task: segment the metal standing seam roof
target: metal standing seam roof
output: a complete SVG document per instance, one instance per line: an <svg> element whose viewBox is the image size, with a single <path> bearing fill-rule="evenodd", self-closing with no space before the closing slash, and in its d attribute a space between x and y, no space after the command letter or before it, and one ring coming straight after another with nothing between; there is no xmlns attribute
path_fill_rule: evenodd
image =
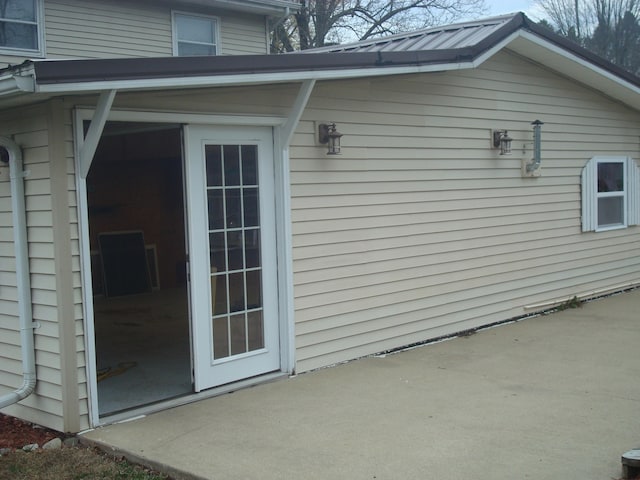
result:
<svg viewBox="0 0 640 480"><path fill-rule="evenodd" d="M514 18L515 14L508 14L480 20L429 28L404 34L400 34L379 38L375 38L354 43L323 47L307 50L302 53L340 53L408 51L438 50L463 48L475 45L493 34Z"/></svg>

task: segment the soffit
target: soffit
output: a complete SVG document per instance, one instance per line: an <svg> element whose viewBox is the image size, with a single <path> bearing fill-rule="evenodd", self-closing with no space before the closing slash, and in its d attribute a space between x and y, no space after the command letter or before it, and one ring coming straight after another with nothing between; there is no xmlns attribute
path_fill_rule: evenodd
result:
<svg viewBox="0 0 640 480"><path fill-rule="evenodd" d="M632 108L640 111L640 87L637 82L632 82L601 66L593 63L587 59L575 53L563 49L531 34L523 33L508 44L507 48L517 54L541 65L573 81L591 88Z"/></svg>
<svg viewBox="0 0 640 480"><path fill-rule="evenodd" d="M283 16L289 11L294 11L300 9L300 2L293 0L159 0L165 3L180 6L189 7L189 6L209 9L215 8L269 16ZM142 0L135 0L134 1L139 2Z"/></svg>

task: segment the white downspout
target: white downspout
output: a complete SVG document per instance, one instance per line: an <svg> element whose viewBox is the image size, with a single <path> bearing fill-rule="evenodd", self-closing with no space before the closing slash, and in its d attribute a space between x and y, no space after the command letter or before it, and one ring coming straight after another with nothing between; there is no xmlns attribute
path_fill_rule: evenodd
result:
<svg viewBox="0 0 640 480"><path fill-rule="evenodd" d="M23 171L22 152L19 146L10 138L0 137L0 148L4 148L8 152L10 174L11 192L11 202L13 223L18 302L23 371L23 385L15 391L0 397L0 409L13 404L27 397L34 391L36 383L35 356L35 351L33 331L35 325L32 319L32 307L26 221L26 213L24 193L24 178L27 173Z"/></svg>
<svg viewBox="0 0 640 480"><path fill-rule="evenodd" d="M291 16L290 7L285 7L285 14L276 20L272 26L269 25L269 18L265 18L266 29L267 54L271 54L270 48L271 44L270 33L272 30L274 33L278 26L285 22L287 18Z"/></svg>

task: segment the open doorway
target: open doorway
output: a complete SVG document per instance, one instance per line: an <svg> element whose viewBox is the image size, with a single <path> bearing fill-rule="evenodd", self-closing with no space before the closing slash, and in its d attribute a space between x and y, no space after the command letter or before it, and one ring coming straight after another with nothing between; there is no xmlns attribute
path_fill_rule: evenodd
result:
<svg viewBox="0 0 640 480"><path fill-rule="evenodd" d="M107 122L87 179L87 195L91 257L99 415L103 416L193 393L186 260L182 144L180 126L123 122Z"/></svg>

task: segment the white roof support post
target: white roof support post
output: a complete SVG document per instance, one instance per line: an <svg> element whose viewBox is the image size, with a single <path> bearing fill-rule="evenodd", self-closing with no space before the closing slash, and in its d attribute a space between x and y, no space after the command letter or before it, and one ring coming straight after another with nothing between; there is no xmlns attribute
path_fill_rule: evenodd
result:
<svg viewBox="0 0 640 480"><path fill-rule="evenodd" d="M288 148L290 141L302 115L315 85L316 81L314 78L303 82L287 119L280 130L280 145L284 148Z"/></svg>
<svg viewBox="0 0 640 480"><path fill-rule="evenodd" d="M275 149L280 152L281 160L276 171L276 190L280 193L276 194L276 210L282 214L282 220L277 223L277 234L280 239L278 243L278 270L281 274L278 277L280 295L279 306L283 319L281 340L282 356L282 369L290 374L295 373L295 341L293 291L292 232L291 217L291 190L289 149L291 140L313 90L316 81L312 79L303 82L286 121L275 129Z"/></svg>
<svg viewBox="0 0 640 480"><path fill-rule="evenodd" d="M101 93L90 126L79 153L79 175L85 179L88 173L106 122L110 112L117 90L106 90Z"/></svg>

